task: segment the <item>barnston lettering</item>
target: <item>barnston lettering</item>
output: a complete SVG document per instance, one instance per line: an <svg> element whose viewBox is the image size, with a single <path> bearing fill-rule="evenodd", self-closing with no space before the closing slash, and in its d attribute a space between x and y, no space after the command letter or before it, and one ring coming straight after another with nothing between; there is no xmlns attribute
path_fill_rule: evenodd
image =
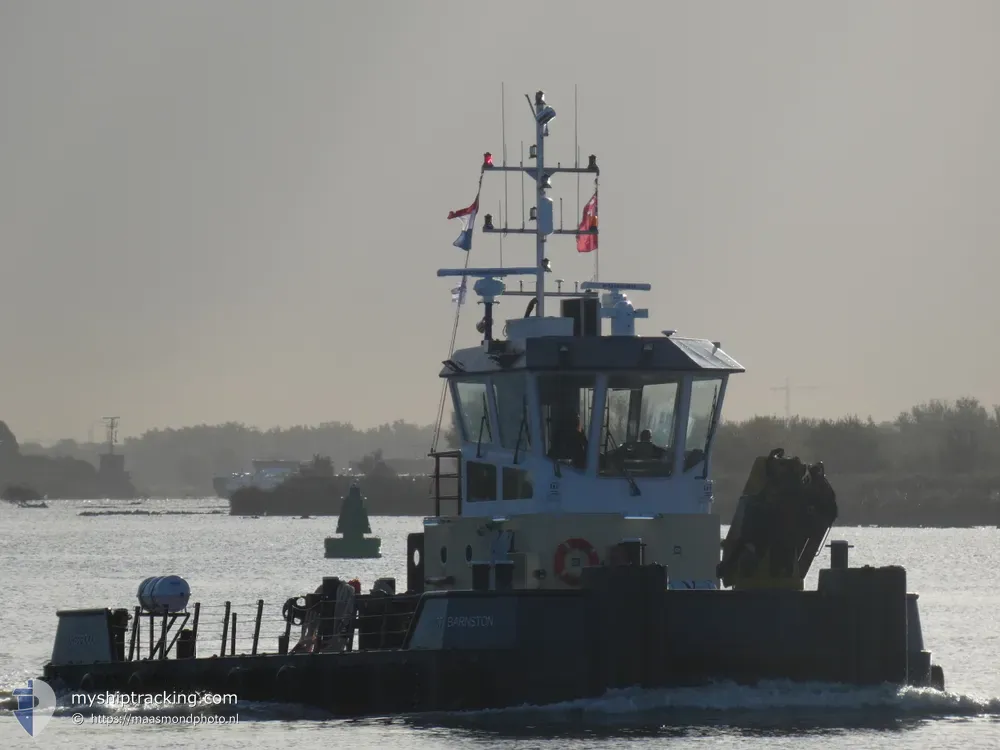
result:
<svg viewBox="0 0 1000 750"><path fill-rule="evenodd" d="M450 628L455 627L477 628L478 627L494 627L493 616L481 615L476 616L450 616L446 618L446 627Z"/></svg>

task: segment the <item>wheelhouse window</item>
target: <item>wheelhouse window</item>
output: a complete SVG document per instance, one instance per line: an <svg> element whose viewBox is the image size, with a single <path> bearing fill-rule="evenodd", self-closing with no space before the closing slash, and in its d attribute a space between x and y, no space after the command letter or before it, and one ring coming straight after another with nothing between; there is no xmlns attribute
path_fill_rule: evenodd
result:
<svg viewBox="0 0 1000 750"><path fill-rule="evenodd" d="M530 448L530 426L527 393L527 378L522 372L494 376L493 380L497 409L499 441L502 447L522 454Z"/></svg>
<svg viewBox="0 0 1000 750"><path fill-rule="evenodd" d="M603 476L670 476L673 472L674 435L679 381L678 377L659 374L626 373L608 375L606 406L602 418L599 452L599 474Z"/></svg>
<svg viewBox="0 0 1000 750"><path fill-rule="evenodd" d="M501 476L502 482L502 500L514 500L531 499L533 496L533 482L530 472L512 467L503 467Z"/></svg>
<svg viewBox="0 0 1000 750"><path fill-rule="evenodd" d="M473 443L492 443L493 437L488 406L486 382L476 381L456 381L455 387L459 413L466 439Z"/></svg>
<svg viewBox="0 0 1000 750"><path fill-rule="evenodd" d="M685 449L685 462L684 471L688 471L704 464L710 441L718 417L717 410L722 378L696 379L692 383Z"/></svg>
<svg viewBox="0 0 1000 750"><path fill-rule="evenodd" d="M578 469L585 469L587 465L587 437L592 414L596 384L596 375L590 374L556 375L542 375L538 377L539 396L542 414L542 425L544 440L544 450L547 457Z"/></svg>
<svg viewBox="0 0 1000 750"><path fill-rule="evenodd" d="M469 460L466 464L466 502L476 502L493 501L497 499L497 469L496 465Z"/></svg>

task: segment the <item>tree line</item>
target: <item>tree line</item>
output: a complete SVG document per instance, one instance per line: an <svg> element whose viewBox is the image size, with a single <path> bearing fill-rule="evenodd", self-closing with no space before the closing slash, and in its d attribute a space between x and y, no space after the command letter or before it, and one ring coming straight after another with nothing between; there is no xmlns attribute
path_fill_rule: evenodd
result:
<svg viewBox="0 0 1000 750"><path fill-rule="evenodd" d="M723 422L717 430L712 471L724 514L735 502L754 459L778 447L807 461L823 461L848 519L856 506L866 506L868 516L878 518L879 508L893 508L891 516L904 507L915 514L963 512L960 508L975 505L990 524L990 513L1000 513L1000 405L988 408L973 397L950 402L937 400L915 406L884 423L849 415L835 420L760 416L746 420ZM393 470L400 473L427 473L433 464L426 458L435 429L398 421L365 430L340 422L263 430L236 423L153 430L125 440L120 448L136 485L148 494L162 496L211 495L213 477L247 469L253 458L285 458L305 461L316 454L332 457L338 471L380 450ZM22 453L81 458L96 464L102 445L64 440L50 447L25 444ZM455 442L454 428L445 429L440 446Z"/></svg>
<svg viewBox="0 0 1000 750"><path fill-rule="evenodd" d="M837 495L841 514L838 523L918 526L973 525L1000 525L1000 406L986 407L975 398L968 397L952 402L935 400L912 407L891 421L879 423L854 416L833 420L793 419L788 422L770 416L719 425L712 470L723 515L733 510L754 458L778 447L809 462L822 461Z"/></svg>
<svg viewBox="0 0 1000 750"><path fill-rule="evenodd" d="M1000 405L988 409L975 398L963 398L953 403L936 400L913 407L890 422L876 423L870 418L863 420L855 416L832 420L794 418L788 423L774 417L757 417L741 422L731 422L721 425L716 438L715 470L724 473L747 470L753 459L767 446L784 447L787 453L822 461L835 474L864 474L888 472L958 475L993 470L1000 455Z"/></svg>
<svg viewBox="0 0 1000 750"><path fill-rule="evenodd" d="M426 471L426 458L434 428L397 421L362 430L349 423L329 422L314 426L262 429L238 423L149 430L138 437L128 437L114 449L125 455L126 467L139 491L150 496L175 497L214 495L212 477L250 470L252 459L278 459L308 461L316 454L332 458L336 471L341 471L380 451L392 469L399 473ZM66 439L48 447L28 443L21 445L21 453L57 457L71 457L97 464L99 454L107 451L107 444L79 442Z"/></svg>

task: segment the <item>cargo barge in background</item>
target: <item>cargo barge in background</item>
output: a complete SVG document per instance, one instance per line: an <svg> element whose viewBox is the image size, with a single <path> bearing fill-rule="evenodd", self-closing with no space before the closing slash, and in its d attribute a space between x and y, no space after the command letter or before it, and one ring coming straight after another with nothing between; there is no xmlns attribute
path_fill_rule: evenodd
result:
<svg viewBox="0 0 1000 750"><path fill-rule="evenodd" d="M747 684L766 679L944 687L943 672L923 645L916 594L908 593L906 572L901 566L849 568L846 542L831 542L831 566L820 571L817 591L803 591L803 581L837 517L836 499L821 464L807 465L778 451L756 460L720 555L721 521L712 509L711 455L729 377L745 370L715 342L675 335L636 336L634 320L642 316L623 292L649 290L649 284L587 282L571 292L545 290L545 239L557 233L595 241L597 157L584 166L546 166L543 147L554 112L540 91L530 102L537 133L530 166L496 166L486 153L481 172L524 171L537 182L534 230L495 227L487 214L483 231L535 234L536 264L528 267L442 269L442 276L467 278L484 305L481 345L452 352L440 373L459 418L461 449L434 457L457 462L460 491L452 513L442 513L439 493L434 514L407 541L407 590L397 593L394 579L381 579L364 595L358 582L325 577L315 592L283 602L276 652L264 653L260 636L266 603L260 601L249 624L226 604L209 641L203 632L209 620L180 578L144 583L137 608L61 611L51 661L44 667L44 679L71 690L200 690L238 694L240 699L312 703L344 716L513 706L599 696L609 689L637 685L652 689L733 679ZM554 229L549 179L560 173L591 175L596 189L579 230ZM494 304L518 295L532 298L524 317L505 320L506 339L494 338ZM508 289L504 277L534 275L535 290ZM479 198L467 209L455 213L472 227ZM252 633L247 648L236 649L237 627ZM556 299L562 314L546 315L546 302Z"/></svg>
<svg viewBox="0 0 1000 750"><path fill-rule="evenodd" d="M268 468L234 481L240 484L228 485L232 491L224 494L229 500L229 514L236 516L336 516L341 512L342 502L357 482L363 482L366 493L373 493L375 498L369 498L369 510L376 515L397 515L401 514L424 515L430 512L433 506L428 494L431 476L398 476L384 464L376 466L376 471L367 475L334 473L332 462L326 457L315 456L311 462L281 461L282 467L273 468L280 462L272 461L253 462Z"/></svg>
<svg viewBox="0 0 1000 750"><path fill-rule="evenodd" d="M235 472L227 476L218 476L213 478L213 487L218 497L228 500L238 491L250 488L256 488L262 490L269 490L279 485L300 469L300 461L281 459L253 459L251 463L252 471L240 472Z"/></svg>

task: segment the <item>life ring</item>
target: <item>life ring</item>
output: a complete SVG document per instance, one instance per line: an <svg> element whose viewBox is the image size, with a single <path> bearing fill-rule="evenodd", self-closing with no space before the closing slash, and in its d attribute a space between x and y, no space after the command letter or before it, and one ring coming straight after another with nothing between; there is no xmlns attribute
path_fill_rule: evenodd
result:
<svg viewBox="0 0 1000 750"><path fill-rule="evenodd" d="M572 573L567 570L566 565L567 556L574 551L586 555L589 566L599 566L599 557L594 547L586 539L578 538L572 538L565 541L557 547L554 562L554 572L557 577L569 586L579 586L581 578L580 573Z"/></svg>

